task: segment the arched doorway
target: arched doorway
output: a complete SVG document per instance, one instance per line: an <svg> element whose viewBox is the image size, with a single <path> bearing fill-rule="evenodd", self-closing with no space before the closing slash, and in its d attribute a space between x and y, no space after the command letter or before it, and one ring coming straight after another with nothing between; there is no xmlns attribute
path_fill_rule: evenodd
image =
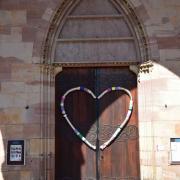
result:
<svg viewBox="0 0 180 180"><path fill-rule="evenodd" d="M57 179L139 179L140 174L139 169L138 134L137 99L137 88L136 77L133 73L129 71L129 66L146 60L146 47L138 45L141 43L146 44L144 37L139 36L137 29L142 31L142 27L138 27L139 22L134 21L135 27L129 17L133 15L136 21L138 19L132 14L128 14L120 2L115 0L94 0L93 2L89 0L78 1L65 1L58 13L60 14L59 18L53 21L58 28L52 27L54 34L50 31L48 35L47 42L51 45L49 49L45 49L44 59L50 59L50 63L63 67L63 71L58 74L55 79L56 83L55 87L56 95L56 107L55 160L55 174ZM59 104L61 96L67 91L76 86L81 86L88 87L97 95L105 89L114 86L120 86L125 87L132 92L135 103L134 110L128 125L119 136L112 145L102 152L97 147L97 151L93 151L86 146L78 139L62 117ZM117 126L121 121L127 110L128 99L124 94L112 94L105 100L97 104L86 97L76 92L69 100L66 105L68 109L71 119L82 132L84 136L89 136L93 143L97 145L100 144L113 134ZM80 103L85 108L81 111ZM88 103L86 108L82 102ZM97 137L102 137L98 143ZM122 106L122 111L118 109Z"/></svg>

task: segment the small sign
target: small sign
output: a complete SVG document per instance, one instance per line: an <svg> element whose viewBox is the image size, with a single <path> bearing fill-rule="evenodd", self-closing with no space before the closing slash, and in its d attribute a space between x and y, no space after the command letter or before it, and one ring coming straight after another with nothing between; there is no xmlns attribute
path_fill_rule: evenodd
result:
<svg viewBox="0 0 180 180"><path fill-rule="evenodd" d="M10 140L8 141L7 154L7 165L23 165L25 164L24 149L24 140Z"/></svg>
<svg viewBox="0 0 180 180"><path fill-rule="evenodd" d="M174 164L180 164L180 138L171 138L171 163Z"/></svg>

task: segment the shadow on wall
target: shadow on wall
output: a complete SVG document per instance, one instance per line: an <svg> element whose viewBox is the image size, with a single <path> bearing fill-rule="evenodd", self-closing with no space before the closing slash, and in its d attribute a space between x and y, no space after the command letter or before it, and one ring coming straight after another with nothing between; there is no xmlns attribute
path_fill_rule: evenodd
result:
<svg viewBox="0 0 180 180"><path fill-rule="evenodd" d="M158 65L162 68L160 69L164 69L163 71L168 75L166 76L170 78L170 76L169 76L170 74L172 79L174 75L174 78L180 78L180 67L179 69L180 65L180 53L179 55L179 60L170 59L169 60L167 55L167 59L161 61L156 64ZM175 51L177 51L176 49Z"/></svg>

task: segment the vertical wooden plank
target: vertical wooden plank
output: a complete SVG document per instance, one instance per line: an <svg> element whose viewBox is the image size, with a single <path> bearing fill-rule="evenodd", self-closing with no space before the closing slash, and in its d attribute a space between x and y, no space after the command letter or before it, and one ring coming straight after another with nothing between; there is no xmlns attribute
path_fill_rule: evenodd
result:
<svg viewBox="0 0 180 180"><path fill-rule="evenodd" d="M130 90L132 94L134 102L134 108L133 113L128 124L123 130L117 139L108 147L102 153L103 159L101 162L101 167L102 175L101 179L105 180L109 179L139 179L139 169L138 134L138 128L137 105L137 100L136 87L137 89L136 80L136 76L130 72L127 68L104 68L99 70L101 71L100 75L100 81L101 91L109 87L116 86L120 86L126 88ZM106 131L101 131L102 143L108 140L111 136L117 127L124 119L128 111L129 99L128 95L126 93L116 92L111 92L102 99L100 105L101 112L100 119L101 129L105 129L106 125Z"/></svg>
<svg viewBox="0 0 180 180"><path fill-rule="evenodd" d="M95 164L95 154L93 150L89 149L74 133L70 127L62 116L60 110L60 101L61 97L65 92L71 88L79 86L83 86L88 88L94 90L94 69L78 68L65 68L56 78L56 133L56 139L55 148L56 152L55 169L56 169L55 176L56 179L82 179L95 178L96 173L94 168ZM65 103L65 108L69 118L76 128L85 136L90 132L95 120L94 113L95 115L94 102L93 98L86 93L77 91L71 94L66 98Z"/></svg>

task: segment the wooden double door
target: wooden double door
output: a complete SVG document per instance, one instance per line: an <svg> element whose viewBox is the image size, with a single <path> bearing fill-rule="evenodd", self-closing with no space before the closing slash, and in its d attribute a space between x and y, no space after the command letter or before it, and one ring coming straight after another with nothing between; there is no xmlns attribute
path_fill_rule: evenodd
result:
<svg viewBox="0 0 180 180"><path fill-rule="evenodd" d="M136 75L129 71L128 67L121 68L64 68L63 71L56 76L56 126L55 133L56 137L55 148L55 180L126 180L135 180L140 179L139 164L138 126L137 107L137 88ZM78 138L66 121L61 113L60 106L61 96L70 89L78 86L82 86L88 88L97 96L106 89L115 86L121 86L131 91L134 103L133 112L127 125L111 145L101 152L99 146L109 139L115 131L118 125L122 123L128 111L129 99L128 95L126 93L118 91L112 91L99 100L96 100L86 93L82 91L77 91L70 94L65 101L65 108L69 118L75 127L93 144L97 146L96 150L91 149Z"/></svg>

